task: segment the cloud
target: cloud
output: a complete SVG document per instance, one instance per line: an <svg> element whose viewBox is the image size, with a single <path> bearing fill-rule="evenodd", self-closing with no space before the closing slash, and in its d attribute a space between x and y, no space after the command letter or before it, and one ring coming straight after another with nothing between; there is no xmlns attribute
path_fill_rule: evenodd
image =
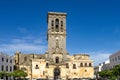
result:
<svg viewBox="0 0 120 80"><path fill-rule="evenodd" d="M46 49L47 49L47 45L44 43L47 43L43 40L39 38L31 37L24 37L22 38L18 38L7 40L10 41L6 43L0 44L0 52L7 53L8 54L12 54L13 55L16 51L20 51L24 53L45 53Z"/></svg>
<svg viewBox="0 0 120 80"><path fill-rule="evenodd" d="M43 43L42 39L34 39L33 43L34 42L35 43L39 43L39 44Z"/></svg>
<svg viewBox="0 0 120 80"><path fill-rule="evenodd" d="M27 33L29 31L27 29L22 27L18 27L18 31L21 33Z"/></svg>
<svg viewBox="0 0 120 80"><path fill-rule="evenodd" d="M47 47L43 45L39 45L29 44L4 44L0 46L0 51L2 52L6 52L10 54L14 54L16 51L20 51L24 53L24 52L29 53L40 53L46 50Z"/></svg>
<svg viewBox="0 0 120 80"><path fill-rule="evenodd" d="M111 53L98 52L89 52L91 58L94 62L94 65L97 66L101 63L102 63L109 59L109 55L110 57Z"/></svg>

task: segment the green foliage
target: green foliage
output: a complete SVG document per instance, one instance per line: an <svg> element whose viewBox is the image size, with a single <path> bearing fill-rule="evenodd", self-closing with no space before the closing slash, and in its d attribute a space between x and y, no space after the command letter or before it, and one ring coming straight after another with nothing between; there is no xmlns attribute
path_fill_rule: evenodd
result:
<svg viewBox="0 0 120 80"><path fill-rule="evenodd" d="M3 71L1 72L0 73L0 77L7 75L7 72Z"/></svg>
<svg viewBox="0 0 120 80"><path fill-rule="evenodd" d="M27 73L22 70L16 70L13 72L13 76L21 78L19 77L26 77L27 75Z"/></svg>
<svg viewBox="0 0 120 80"><path fill-rule="evenodd" d="M111 80L115 80L115 79L120 77L120 65L116 65L112 70L106 70L99 72L99 76L103 77L104 78L111 78Z"/></svg>
<svg viewBox="0 0 120 80"><path fill-rule="evenodd" d="M112 70L105 70L100 72L99 71L99 75L104 78L107 77L108 78L112 76L113 76Z"/></svg>
<svg viewBox="0 0 120 80"><path fill-rule="evenodd" d="M116 77L118 77L120 74L120 65L116 65L113 69L113 72Z"/></svg>
<svg viewBox="0 0 120 80"><path fill-rule="evenodd" d="M12 76L20 78L22 77L26 77L27 75L27 73L22 70L16 70L13 72L9 72L9 73L4 71L0 72L0 77L5 76Z"/></svg>

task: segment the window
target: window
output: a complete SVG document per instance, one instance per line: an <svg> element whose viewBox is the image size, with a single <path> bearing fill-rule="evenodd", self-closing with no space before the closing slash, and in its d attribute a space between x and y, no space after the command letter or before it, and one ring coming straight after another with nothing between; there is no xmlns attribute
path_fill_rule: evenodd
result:
<svg viewBox="0 0 120 80"><path fill-rule="evenodd" d="M54 27L51 27L53 33L54 30Z"/></svg>
<svg viewBox="0 0 120 80"><path fill-rule="evenodd" d="M89 63L89 67L93 66L91 65L93 64Z"/></svg>
<svg viewBox="0 0 120 80"><path fill-rule="evenodd" d="M120 60L120 56L118 56L118 60Z"/></svg>
<svg viewBox="0 0 120 80"><path fill-rule="evenodd" d="M56 57L56 63L59 63L59 57Z"/></svg>
<svg viewBox="0 0 120 80"><path fill-rule="evenodd" d="M73 69L76 69L76 64L73 64Z"/></svg>
<svg viewBox="0 0 120 80"><path fill-rule="evenodd" d="M8 66L6 66L6 71L8 71Z"/></svg>
<svg viewBox="0 0 120 80"><path fill-rule="evenodd" d="M117 62L117 57L115 57L115 61Z"/></svg>
<svg viewBox="0 0 120 80"><path fill-rule="evenodd" d="M4 58L2 58L2 61L4 61Z"/></svg>
<svg viewBox="0 0 120 80"><path fill-rule="evenodd" d="M27 57L24 57L24 61L27 61Z"/></svg>
<svg viewBox="0 0 120 80"><path fill-rule="evenodd" d="M85 67L87 67L87 63L85 63Z"/></svg>
<svg viewBox="0 0 120 80"><path fill-rule="evenodd" d="M63 21L61 21L61 26L63 26Z"/></svg>
<svg viewBox="0 0 120 80"><path fill-rule="evenodd" d="M55 25L56 29L56 32L59 32L59 19L56 19L55 23L56 27Z"/></svg>
<svg viewBox="0 0 120 80"><path fill-rule="evenodd" d="M56 18L55 25L59 27L59 19L57 19Z"/></svg>
<svg viewBox="0 0 120 80"><path fill-rule="evenodd" d="M67 62L66 64L66 68L69 68L69 64Z"/></svg>
<svg viewBox="0 0 120 80"><path fill-rule="evenodd" d="M51 26L54 26L54 21L52 19L51 24Z"/></svg>
<svg viewBox="0 0 120 80"><path fill-rule="evenodd" d="M80 67L83 67L83 63L80 63Z"/></svg>
<svg viewBox="0 0 120 80"><path fill-rule="evenodd" d="M4 71L4 65L2 65L1 71Z"/></svg>
<svg viewBox="0 0 120 80"><path fill-rule="evenodd" d="M114 63L114 58L112 60Z"/></svg>
<svg viewBox="0 0 120 80"><path fill-rule="evenodd" d="M63 32L63 27L61 27L61 32Z"/></svg>
<svg viewBox="0 0 120 80"><path fill-rule="evenodd" d="M6 59L6 62L8 62L8 59Z"/></svg>
<svg viewBox="0 0 120 80"><path fill-rule="evenodd" d="M12 60L10 60L10 63L12 63Z"/></svg>
<svg viewBox="0 0 120 80"><path fill-rule="evenodd" d="M46 68L49 68L49 64L47 62L46 64Z"/></svg>
<svg viewBox="0 0 120 80"><path fill-rule="evenodd" d="M37 66L36 64L35 69L39 69L38 64Z"/></svg>
<svg viewBox="0 0 120 80"><path fill-rule="evenodd" d="M10 66L10 71L12 71L12 66Z"/></svg>

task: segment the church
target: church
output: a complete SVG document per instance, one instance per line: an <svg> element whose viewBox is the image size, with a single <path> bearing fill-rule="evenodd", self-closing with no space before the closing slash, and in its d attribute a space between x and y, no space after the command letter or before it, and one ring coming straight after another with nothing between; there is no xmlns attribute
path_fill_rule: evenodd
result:
<svg viewBox="0 0 120 80"><path fill-rule="evenodd" d="M59 79L66 80L87 79L91 79L94 77L94 73L93 60L91 60L89 55L87 54L77 54L69 55L69 53L66 49L66 19L67 13L59 12L48 12L47 17L48 28L47 32L48 50L43 54L27 54L20 52L17 51L14 56L16 69L20 69L23 70L28 73L28 76L25 78L31 79L29 80L36 79L42 79L42 80L46 79L55 80Z"/></svg>

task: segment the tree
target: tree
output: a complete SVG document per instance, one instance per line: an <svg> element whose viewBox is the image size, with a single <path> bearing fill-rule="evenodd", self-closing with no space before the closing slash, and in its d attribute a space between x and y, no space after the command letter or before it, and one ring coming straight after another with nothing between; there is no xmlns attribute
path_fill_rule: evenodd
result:
<svg viewBox="0 0 120 80"><path fill-rule="evenodd" d="M104 78L111 78L111 80L115 80L115 79L120 77L120 65L116 65L112 70L106 70L99 72L99 76L103 77Z"/></svg>
<svg viewBox="0 0 120 80"><path fill-rule="evenodd" d="M7 74L7 72L3 71L1 72L0 73L0 77L6 76Z"/></svg>
<svg viewBox="0 0 120 80"><path fill-rule="evenodd" d="M113 69L113 73L118 79L120 76L120 65L116 65Z"/></svg>
<svg viewBox="0 0 120 80"><path fill-rule="evenodd" d="M114 77L113 70L106 70L99 72L99 76L101 76L103 78L110 78Z"/></svg>
<svg viewBox="0 0 120 80"><path fill-rule="evenodd" d="M27 75L27 73L22 70L16 70L13 72L13 76L17 78L21 78L24 77L24 79Z"/></svg>

